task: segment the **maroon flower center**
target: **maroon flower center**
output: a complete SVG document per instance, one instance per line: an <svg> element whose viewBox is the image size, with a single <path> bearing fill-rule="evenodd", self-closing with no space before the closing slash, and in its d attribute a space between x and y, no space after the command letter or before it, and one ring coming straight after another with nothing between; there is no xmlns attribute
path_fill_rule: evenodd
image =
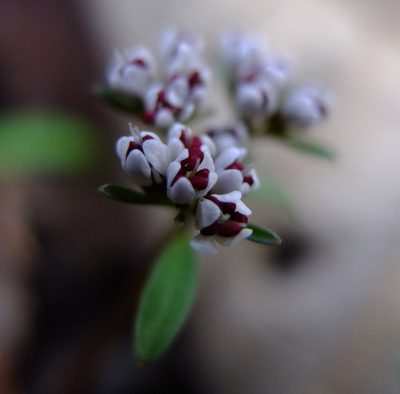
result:
<svg viewBox="0 0 400 394"><path fill-rule="evenodd" d="M146 136L142 137L142 142L141 144L138 143L134 141L130 141L128 147L125 158L128 156L131 151L136 150L134 149L141 151L143 154L144 152L142 147L142 143L146 141L149 140L153 139L155 138L149 135L144 135Z"/></svg>
<svg viewBox="0 0 400 394"><path fill-rule="evenodd" d="M202 229L200 232L202 235L207 236L219 235L220 236L229 238L235 236L241 232L244 227L243 224L233 220L228 220L222 223L216 222L212 224L212 225Z"/></svg>
<svg viewBox="0 0 400 394"><path fill-rule="evenodd" d="M155 119L156 115L158 111L165 108L166 109L170 110L174 117L178 117L182 110L183 109L172 105L166 98L165 90L161 90L158 94L157 96L156 103L153 110L151 111L145 112L143 116L143 120L148 123L153 123Z"/></svg>
<svg viewBox="0 0 400 394"><path fill-rule="evenodd" d="M131 60L131 64L135 65L141 68L146 69L148 68L148 64L143 60L145 59L137 58L132 61Z"/></svg>

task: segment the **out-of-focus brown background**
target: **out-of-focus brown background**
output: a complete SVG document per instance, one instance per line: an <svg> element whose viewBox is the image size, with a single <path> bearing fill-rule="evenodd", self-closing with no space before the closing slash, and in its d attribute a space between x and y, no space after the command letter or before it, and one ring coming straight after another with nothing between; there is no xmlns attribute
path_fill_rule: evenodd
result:
<svg viewBox="0 0 400 394"><path fill-rule="evenodd" d="M102 154L94 172L70 177L35 177L0 180L0 393L9 393L205 393L250 394L269 393L322 394L351 393L398 393L400 389L400 270L399 266L400 162L400 92L399 3L393 0L379 2L314 0L284 1L126 1L25 1L0 0L0 111L34 107L66 110L91 120ZM236 26L257 33L268 41L273 49L292 58L299 79L323 81L334 93L336 105L328 122L312 130L309 135L336 149L338 160L333 164L303 157L270 141L257 146L254 154L259 172L282 183L291 193L295 207L294 216L257 200L248 201L256 221L278 230L285 242L278 250L247 244L203 260L201 284L194 313L185 330L165 358L151 368L138 369L132 354L130 328L138 294L151 260L168 231L169 214L160 209L135 209L104 200L94 192L98 185L110 181L125 182L114 153L114 138L126 132L127 119L101 105L89 94L92 83L101 79L112 49L141 42L155 48L162 29L174 24L204 34L210 59L215 50L218 33ZM145 219L157 216L156 231Z"/></svg>

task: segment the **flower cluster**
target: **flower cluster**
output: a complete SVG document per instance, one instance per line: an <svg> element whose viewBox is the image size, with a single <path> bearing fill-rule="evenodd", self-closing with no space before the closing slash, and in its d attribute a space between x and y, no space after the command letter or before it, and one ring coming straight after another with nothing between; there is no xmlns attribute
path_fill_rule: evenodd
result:
<svg viewBox="0 0 400 394"><path fill-rule="evenodd" d="M290 125L301 127L307 127L325 118L328 112L328 97L324 90L315 86L307 85L293 88L289 86L289 80L291 76L291 69L285 60L267 54L261 43L256 38L236 33L224 35L221 44L221 60L228 73L234 96L237 110L248 123L262 123L274 116L278 116L283 121Z"/></svg>
<svg viewBox="0 0 400 394"><path fill-rule="evenodd" d="M257 188L260 182L253 166L243 164L247 151L243 146L239 147L239 139L231 137L230 142L222 137L229 129L214 130L201 136L193 135L191 129L180 123L176 123L169 127L166 144L155 133L131 127L132 136L119 138L116 148L123 169L133 182L147 192L159 192L179 208L189 212L195 212L195 224L199 232L191 242L192 247L203 253L216 253L215 242L225 245L232 245L250 236L253 231L246 227L251 212L241 200L243 195Z"/></svg>
<svg viewBox="0 0 400 394"><path fill-rule="evenodd" d="M291 87L291 69L286 61L268 53L257 39L243 34L228 34L222 39L220 53L225 75L234 100L238 124L227 127L216 127L203 129L203 133L195 136L186 124L203 106L207 97L210 73L202 58L203 44L201 39L186 32L171 30L162 36L158 53L158 63L150 50L143 46L126 49L116 54L107 74L107 84L105 91L112 94L106 97L113 104L124 108L132 115L139 115L152 131L145 131L131 126L131 136L120 137L116 148L123 170L142 191L154 200L176 206L179 210L178 218L188 220L192 217L198 232L190 243L196 250L206 253L216 253L216 243L231 245L251 236L252 230L257 228L247 222L251 212L241 199L259 186L259 180L253 165L246 163L248 134L271 134L290 140L288 127L308 127L326 117L329 108L326 95L322 89L308 85ZM290 145L299 147L308 152L315 152L329 156L323 148L304 143Z"/></svg>
<svg viewBox="0 0 400 394"><path fill-rule="evenodd" d="M201 107L205 100L207 84L209 79L209 72L201 58L202 46L201 40L196 37L185 32L170 30L162 38L160 48L160 72L157 76L155 59L149 50L143 46L126 49L116 54L107 74L107 83L111 89L137 97L142 101L144 109L142 119L147 123L165 129L178 121L183 122L188 120L194 114L195 110Z"/></svg>

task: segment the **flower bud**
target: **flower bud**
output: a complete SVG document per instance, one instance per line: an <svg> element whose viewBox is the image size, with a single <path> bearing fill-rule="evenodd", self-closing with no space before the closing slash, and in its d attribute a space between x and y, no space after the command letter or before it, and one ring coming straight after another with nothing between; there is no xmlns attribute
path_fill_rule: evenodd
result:
<svg viewBox="0 0 400 394"><path fill-rule="evenodd" d="M260 116L264 117L275 111L277 107L278 96L276 87L275 87L265 79L241 83L237 86L235 99L237 107L240 112L244 117L249 118Z"/></svg>
<svg viewBox="0 0 400 394"><path fill-rule="evenodd" d="M238 124L232 127L220 128L216 128L209 130L206 134L212 141L216 147L216 151L214 155L219 154L225 150L232 147L241 148L246 146L248 135L247 130L243 124Z"/></svg>
<svg viewBox="0 0 400 394"><path fill-rule="evenodd" d="M233 147L227 149L220 154L215 161L215 165L218 176L217 182L213 188L213 192L220 194L224 194L239 190L243 195L258 188L259 184L259 179L253 166L245 166L241 161L247 153L245 149L241 149Z"/></svg>
<svg viewBox="0 0 400 394"><path fill-rule="evenodd" d="M142 96L153 81L155 77L155 62L149 50L145 47L135 47L137 48L126 49L121 53L116 54L107 74L107 81L109 86L114 89L133 95Z"/></svg>
<svg viewBox="0 0 400 394"><path fill-rule="evenodd" d="M203 145L199 137L193 137L189 148L184 148L179 154L176 159L169 164L167 171L167 195L173 201L179 204L186 204L197 198L201 197L207 194L209 190L213 187L217 180L217 176L212 158Z"/></svg>
<svg viewBox="0 0 400 394"><path fill-rule="evenodd" d="M191 246L198 251L207 254L217 254L216 243L217 242L225 246L235 245L242 240L247 238L252 234L252 230L246 227L248 221L248 217L251 213L250 209L241 201L241 194L238 190L230 193L221 195L213 194L200 199L197 209L196 218L196 227L201 231L191 240Z"/></svg>
<svg viewBox="0 0 400 394"><path fill-rule="evenodd" d="M169 159L169 154L168 147L162 143L157 135L148 131L140 131L132 129L133 136L127 137L122 137L117 141L116 150L121 162L122 168L133 181L140 186L147 187L156 183L161 184L165 178Z"/></svg>
<svg viewBox="0 0 400 394"><path fill-rule="evenodd" d="M320 89L310 86L304 86L291 91L284 101L282 108L282 115L290 122L301 127L308 127L324 119L328 114L328 104L327 95Z"/></svg>

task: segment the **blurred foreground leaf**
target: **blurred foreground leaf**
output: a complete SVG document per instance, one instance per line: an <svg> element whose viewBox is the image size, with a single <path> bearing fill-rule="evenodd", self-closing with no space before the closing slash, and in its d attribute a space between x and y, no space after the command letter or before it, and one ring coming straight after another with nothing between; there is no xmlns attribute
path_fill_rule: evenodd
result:
<svg viewBox="0 0 400 394"><path fill-rule="evenodd" d="M253 230L253 232L251 236L246 239L249 240L253 242L259 243L267 245L278 245L282 243L281 239L276 233L269 229L250 223L248 223L246 228L249 228Z"/></svg>
<svg viewBox="0 0 400 394"><path fill-rule="evenodd" d="M138 313L135 324L135 348L138 359L144 365L154 361L160 357L174 339L182 327L191 308L194 299L197 281L198 267L195 253L190 246L188 236L183 232L179 232L171 241L156 261L148 281L141 296Z"/></svg>
<svg viewBox="0 0 400 394"><path fill-rule="evenodd" d="M316 142L303 139L286 135L281 136L277 137L279 140L288 146L302 153L331 161L334 161L335 157L336 157L334 152L328 148Z"/></svg>
<svg viewBox="0 0 400 394"><path fill-rule="evenodd" d="M127 94L117 91L111 89L106 86L100 85L94 86L94 94L106 103L119 110L133 114L138 114L142 113L144 109L142 100L139 97Z"/></svg>
<svg viewBox="0 0 400 394"><path fill-rule="evenodd" d="M0 175L5 176L47 174L67 174L81 171L86 169L94 162L96 145L89 125L81 119L68 115L44 111L22 111L0 116Z"/></svg>
<svg viewBox="0 0 400 394"><path fill-rule="evenodd" d="M166 198L162 198L162 196L158 195L150 195L133 190L119 185L113 184L106 184L99 187L98 191L105 196L110 199L122 202L136 204L162 205L173 206L172 202Z"/></svg>

